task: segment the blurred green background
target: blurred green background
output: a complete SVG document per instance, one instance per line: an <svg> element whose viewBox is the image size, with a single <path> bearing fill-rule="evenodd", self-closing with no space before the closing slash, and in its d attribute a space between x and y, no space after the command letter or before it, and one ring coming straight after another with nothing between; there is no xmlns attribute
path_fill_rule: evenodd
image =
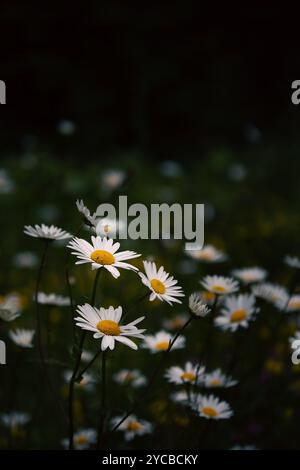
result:
<svg viewBox="0 0 300 470"><path fill-rule="evenodd" d="M16 290L23 296L24 312L16 325L34 327L32 296L35 283L35 270L18 268L13 260L16 254L25 251L39 252L39 242L22 234L24 224L53 223L75 234L80 221L74 202L81 197L92 210L111 197L101 183L106 170L122 170L129 177L121 193L129 196L129 202L206 203L205 241L225 250L230 258L224 265L200 265L188 259L183 252L183 243L128 242L127 247L155 259L175 276L188 294L199 288L199 279L207 273L228 274L232 268L257 265L268 270L270 280L289 285L290 273L281 260L286 253L299 254L299 171L299 109L291 104L291 82L298 78L297 29L291 27L280 35L281 9L236 8L236 16L225 21L220 10L211 20L195 13L194 2L174 2L139 4L118 2L95 2L68 4L49 2L43 9L34 2L2 2L0 20L0 29L6 45L1 50L1 77L7 84L7 105L0 107L1 171L0 175L1 245L0 295ZM288 337L296 326L288 321L275 331L279 312L263 304L262 313L251 329L251 342L239 360L234 374L242 384L223 393L237 413L233 420L217 425L203 446L227 448L237 443L253 444L260 448L298 448L298 403L300 391L299 369L290 364ZM36 383L39 372L33 351L24 352L8 342L8 366L1 368L1 412L13 409L27 410L34 416L25 438L11 444L3 432L0 447L56 448L67 432L59 417L52 419L53 405L42 388L37 390ZM189 448L195 433L194 423L186 412L169 401L170 386L163 379L141 415L156 424L155 434L133 442L132 447L167 448ZM64 369L71 365L71 337L69 313L54 311L49 319L55 334L53 354L62 364L51 371L64 393L61 376ZM99 302L130 305L140 293L141 285L127 272L122 283L104 279L99 292ZM53 246L42 290L66 294L64 271L66 250ZM204 338L207 325L188 332L188 351L175 351L169 359L169 366L198 358L197 347ZM145 351L137 356L126 350L121 358L117 350L112 355L111 372L129 365L148 372L150 355ZM77 400L77 423L82 426L94 426L97 400L86 395ZM173 309L146 304L152 319L147 327L151 333L160 329L164 318L186 310L186 305ZM76 299L80 304L90 296L90 270L71 266L76 282ZM214 359L215 367L225 366L232 347L232 336L217 332ZM115 414L128 406L132 393L111 385L111 401ZM1 325L1 338L6 337L10 324ZM122 447L124 443L118 434L115 446ZM95 350L95 341L90 341L90 349Z"/></svg>

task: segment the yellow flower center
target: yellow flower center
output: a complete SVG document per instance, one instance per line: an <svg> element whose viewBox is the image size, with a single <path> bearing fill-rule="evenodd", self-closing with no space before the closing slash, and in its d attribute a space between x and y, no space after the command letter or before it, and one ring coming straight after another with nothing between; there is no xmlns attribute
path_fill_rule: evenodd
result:
<svg viewBox="0 0 300 470"><path fill-rule="evenodd" d="M209 261L213 259L213 253L209 251L202 251L204 252L199 252L198 257L200 259L207 260Z"/></svg>
<svg viewBox="0 0 300 470"><path fill-rule="evenodd" d="M105 250L94 250L96 251L92 252L90 256L93 261L98 264L105 265L110 265L114 263L115 261L115 257L109 252Z"/></svg>
<svg viewBox="0 0 300 470"><path fill-rule="evenodd" d="M209 384L209 385L214 386L219 386L221 383L220 379L215 378L217 379L212 379Z"/></svg>
<svg viewBox="0 0 300 470"><path fill-rule="evenodd" d="M226 290L224 286L218 285L213 285L211 289L216 293L224 293Z"/></svg>
<svg viewBox="0 0 300 470"><path fill-rule="evenodd" d="M160 341L162 342L158 342L155 347L156 347L157 350L162 351L167 350L169 346L169 341Z"/></svg>
<svg viewBox="0 0 300 470"><path fill-rule="evenodd" d="M288 306L292 308L300 309L300 300L294 300L292 299L289 303L289 305Z"/></svg>
<svg viewBox="0 0 300 470"><path fill-rule="evenodd" d="M141 429L142 425L137 421L130 421L127 426L127 430L130 431L137 431Z"/></svg>
<svg viewBox="0 0 300 470"><path fill-rule="evenodd" d="M120 335L121 331L119 325L115 321L109 320L102 320L98 322L96 326L99 331L106 335L111 336L116 336Z"/></svg>
<svg viewBox="0 0 300 470"><path fill-rule="evenodd" d="M231 313L230 320L232 323L236 322L240 322L244 320L247 316L247 311L244 309L238 309Z"/></svg>
<svg viewBox="0 0 300 470"><path fill-rule="evenodd" d="M196 380L196 374L192 372L184 372L181 376L181 378L183 381L187 381L191 382Z"/></svg>
<svg viewBox="0 0 300 470"><path fill-rule="evenodd" d="M107 224L105 225L104 225L103 229L105 233L108 233L110 230L109 225Z"/></svg>
<svg viewBox="0 0 300 470"><path fill-rule="evenodd" d="M82 445L88 443L88 440L86 436L82 435L78 436L74 438L75 444L80 445Z"/></svg>
<svg viewBox="0 0 300 470"><path fill-rule="evenodd" d="M161 294L165 294L166 290L165 286L164 285L160 280L156 279L152 279L150 283L151 283L151 286L156 293Z"/></svg>
<svg viewBox="0 0 300 470"><path fill-rule="evenodd" d="M215 294L214 294L211 292L203 292L202 294L201 292L201 297L202 297L204 301L209 302L213 302L215 299Z"/></svg>
<svg viewBox="0 0 300 470"><path fill-rule="evenodd" d="M202 409L202 413L208 416L209 417L213 418L217 416L218 413L217 412L214 408L210 407L203 407Z"/></svg>

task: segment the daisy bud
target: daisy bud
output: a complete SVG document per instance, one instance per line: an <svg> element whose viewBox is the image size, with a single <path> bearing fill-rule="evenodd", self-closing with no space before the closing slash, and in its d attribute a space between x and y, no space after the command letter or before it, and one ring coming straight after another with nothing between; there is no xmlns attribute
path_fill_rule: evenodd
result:
<svg viewBox="0 0 300 470"><path fill-rule="evenodd" d="M203 301L200 296L199 293L194 293L190 295L189 300L189 306L190 312L192 316L201 317L205 317L211 310Z"/></svg>

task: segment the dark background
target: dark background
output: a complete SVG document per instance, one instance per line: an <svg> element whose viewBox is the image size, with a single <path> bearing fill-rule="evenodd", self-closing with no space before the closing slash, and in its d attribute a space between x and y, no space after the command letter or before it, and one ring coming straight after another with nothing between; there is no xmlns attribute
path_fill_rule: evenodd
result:
<svg viewBox="0 0 300 470"><path fill-rule="evenodd" d="M284 11L282 7L266 4L256 7L252 2L226 9L213 4L209 11L197 2L175 0L171 2L117 2L92 1L82 2L1 2L0 25L2 41L0 67L1 78L7 83L7 106L1 108L0 138L2 151L13 152L32 146L45 146L61 155L98 157L125 149L136 149L153 157L178 159L197 158L213 146L226 144L237 151L256 139L252 129L259 129L265 143L287 139L297 145L299 141L298 125L300 110L291 104L291 82L299 77L297 71L299 64L297 10ZM57 134L57 123L64 119L71 119L76 125L76 133L70 138Z"/></svg>

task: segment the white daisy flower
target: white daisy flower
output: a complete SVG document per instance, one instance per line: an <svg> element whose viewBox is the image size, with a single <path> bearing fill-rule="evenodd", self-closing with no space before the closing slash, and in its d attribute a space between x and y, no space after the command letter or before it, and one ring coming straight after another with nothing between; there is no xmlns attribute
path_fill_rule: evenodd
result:
<svg viewBox="0 0 300 470"><path fill-rule="evenodd" d="M166 319L163 322L163 327L168 330L174 331L175 330L180 330L188 320L189 318L190 317L186 314L182 313L182 314L175 315L174 317Z"/></svg>
<svg viewBox="0 0 300 470"><path fill-rule="evenodd" d="M61 240L72 237L72 235L65 231L60 228L58 228L54 225L48 226L44 224L38 225L37 224L33 227L34 226L25 226L24 229L25 227L24 233L32 237L37 238L49 240Z"/></svg>
<svg viewBox="0 0 300 470"><path fill-rule="evenodd" d="M249 268L237 269L232 272L233 276L237 278L242 282L245 284L247 284L264 281L267 275L267 271L259 267L251 267Z"/></svg>
<svg viewBox="0 0 300 470"><path fill-rule="evenodd" d="M296 269L300 269L300 259L298 257L294 256L287 255L286 257L285 255L284 261L288 266Z"/></svg>
<svg viewBox="0 0 300 470"><path fill-rule="evenodd" d="M233 378L222 373L221 369L217 369L209 373L206 373L204 377L204 386L207 388L214 388L223 387L228 388L237 384L239 382L238 381L231 379Z"/></svg>
<svg viewBox="0 0 300 470"><path fill-rule="evenodd" d="M23 426L29 422L31 418L29 414L25 412L11 411L12 412L0 414L0 418L1 422L7 427L11 429L15 429L20 427Z"/></svg>
<svg viewBox="0 0 300 470"><path fill-rule="evenodd" d="M227 255L222 251L218 249L212 245L209 244L205 246L200 250L189 250L185 252L194 259L208 263L212 263L221 262L225 261L227 259Z"/></svg>
<svg viewBox="0 0 300 470"><path fill-rule="evenodd" d="M283 304L288 302L289 296L287 290L283 287L277 284L267 283L263 283L252 287L252 291L255 296L263 299L271 303L276 306Z"/></svg>
<svg viewBox="0 0 300 470"><path fill-rule="evenodd" d="M18 268L32 268L36 267L38 263L38 259L37 255L31 252L27 251L26 252L22 252L18 253L13 257L12 261L14 266Z"/></svg>
<svg viewBox="0 0 300 470"><path fill-rule="evenodd" d="M130 385L135 388L141 387L147 383L147 378L143 375L142 375L140 371L136 369L130 370L126 369L122 369L113 375L113 379L118 383L121 384Z"/></svg>
<svg viewBox="0 0 300 470"><path fill-rule="evenodd" d="M82 306L77 307L77 311L80 316L75 318L76 325L85 330L88 330L94 332L93 338L97 339L101 339L101 350L103 351L108 348L113 350L115 346L115 341L117 341L128 346L133 349L138 350L137 345L127 337L132 337L141 339L145 338L143 334L144 329L137 329L135 325L141 322L146 317L141 317L126 325L119 325L122 314L122 307L120 306L116 309L111 306L107 309L101 307L98 309L86 303Z"/></svg>
<svg viewBox="0 0 300 470"><path fill-rule="evenodd" d="M197 317L205 317L211 310L203 301L199 293L195 292L196 293L191 294L189 298L189 308L191 313Z"/></svg>
<svg viewBox="0 0 300 470"><path fill-rule="evenodd" d="M176 366L171 367L166 371L165 376L169 382L181 385L187 383L194 384L199 381L201 381L206 367L201 366L198 364L193 365L191 362L187 362L183 368Z"/></svg>
<svg viewBox="0 0 300 470"><path fill-rule="evenodd" d="M126 178L126 174L124 171L111 169L104 172L102 176L102 183L103 189L108 190L115 190L119 188L124 182Z"/></svg>
<svg viewBox="0 0 300 470"><path fill-rule="evenodd" d="M117 268L138 271L138 268L124 261L142 256L132 251L117 252L120 247L120 243L114 243L112 239L103 238L96 236L91 237L92 245L83 239L75 238L68 244L69 248L73 249L72 254L78 257L80 259L75 264L80 264L91 263L93 269L99 269L103 267L111 273L114 278L118 278L121 274Z"/></svg>
<svg viewBox="0 0 300 470"><path fill-rule="evenodd" d="M76 204L78 211L82 214L85 224L91 227L95 227L97 222L96 217L96 215L91 215L90 210L84 204L83 200L82 199L76 201Z"/></svg>
<svg viewBox="0 0 300 470"><path fill-rule="evenodd" d="M172 306L172 302L182 303L177 297L183 297L184 295L182 288L176 285L178 281L176 280L165 271L163 266L157 269L155 262L149 262L145 261L143 262L146 275L140 272L138 273L141 278L143 284L148 287L151 291L150 298L150 302L157 298L161 301L165 301Z"/></svg>
<svg viewBox="0 0 300 470"><path fill-rule="evenodd" d="M124 422L119 426L117 430L124 432L124 436L126 441L130 441L137 436L142 436L142 435L151 433L153 429L153 425L149 422L138 418L134 415L131 416L124 420ZM116 426L122 419L122 416L119 416L112 419L111 422L112 427Z"/></svg>
<svg viewBox="0 0 300 470"><path fill-rule="evenodd" d="M96 430L88 428L89 429L82 429L75 433L74 436L74 449L77 450L81 450L89 448L91 445L96 443L97 439L97 434ZM66 438L61 441L64 448L67 449L69 445L69 439Z"/></svg>
<svg viewBox="0 0 300 470"><path fill-rule="evenodd" d="M209 275L204 277L203 281L201 283L205 289L214 294L222 295L234 293L238 290L239 286L238 282L231 278L215 275Z"/></svg>
<svg viewBox="0 0 300 470"><path fill-rule="evenodd" d="M17 329L14 331L9 331L9 335L12 341L19 346L25 348L33 348L33 344L32 343L35 332L34 330L22 329Z"/></svg>
<svg viewBox="0 0 300 470"><path fill-rule="evenodd" d="M48 294L42 293L44 292L40 292L38 293L38 297L37 299L39 304L41 304L51 306L59 306L61 307L70 305L70 299L61 295L58 295L54 293Z"/></svg>
<svg viewBox="0 0 300 470"><path fill-rule="evenodd" d="M116 237L119 232L124 226L125 225L123 221L113 219L105 218L98 220L95 231L97 235L101 237L113 238L117 238Z"/></svg>
<svg viewBox="0 0 300 470"><path fill-rule="evenodd" d="M202 290L198 292L198 294L201 298L203 302L210 306L211 306L214 304L216 296L214 293L207 291Z"/></svg>
<svg viewBox="0 0 300 470"><path fill-rule="evenodd" d="M291 312L300 311L300 295L292 295L288 300L284 299L280 300L281 301L276 302L276 306L281 310L286 310L287 312Z"/></svg>
<svg viewBox="0 0 300 470"><path fill-rule="evenodd" d="M233 414L233 412L230 407L228 403L224 401L220 401L219 398L212 395L207 396L203 395L198 395L197 400L193 407L194 410L203 418L216 420L221 419L226 419L230 418Z"/></svg>
<svg viewBox="0 0 300 470"><path fill-rule="evenodd" d="M154 335L146 335L144 339L144 343L142 345L143 348L148 349L153 353L157 353L159 352L166 351L169 347L169 345L172 340L172 335L164 331L160 331ZM179 336L172 347L172 350L184 348L185 344L185 337Z"/></svg>
<svg viewBox="0 0 300 470"><path fill-rule="evenodd" d="M254 295L250 294L239 294L241 295L227 297L224 302L223 307L220 312L220 314L215 320L215 325L220 327L225 330L237 331L238 327L242 327L247 328L249 323L253 318L253 315L258 311L255 307L255 299Z"/></svg>
<svg viewBox="0 0 300 470"><path fill-rule="evenodd" d="M75 382L75 385L77 389L88 391L93 391L95 388L95 379L93 375L89 373L85 372L80 382ZM63 377L66 384L69 384L73 373L73 371L69 370L65 371L64 370Z"/></svg>
<svg viewBox="0 0 300 470"><path fill-rule="evenodd" d="M21 303L19 295L14 293L12 293L2 297L1 295L0 300L0 319L7 322L10 322L14 320L20 316Z"/></svg>

